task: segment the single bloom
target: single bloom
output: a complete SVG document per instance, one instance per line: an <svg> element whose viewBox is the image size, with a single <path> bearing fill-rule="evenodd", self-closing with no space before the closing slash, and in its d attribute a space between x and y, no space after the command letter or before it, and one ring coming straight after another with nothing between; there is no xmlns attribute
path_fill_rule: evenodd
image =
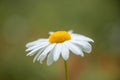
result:
<svg viewBox="0 0 120 80"><path fill-rule="evenodd" d="M49 38L45 39L46 38L41 38L35 41L27 43L26 45L27 49L25 50L30 52L26 55L28 56L32 56L35 55L34 60L33 58L33 62L38 61L40 61L41 65L43 61L47 58L47 65L51 65L54 62L58 60L60 56L65 60L68 60L70 52L70 50L73 54L77 55L84 56L84 53L82 52L90 53L92 49L92 47L89 42L95 42L90 38L80 34L73 33L73 31L58 31L54 32L49 32L50 35Z"/></svg>

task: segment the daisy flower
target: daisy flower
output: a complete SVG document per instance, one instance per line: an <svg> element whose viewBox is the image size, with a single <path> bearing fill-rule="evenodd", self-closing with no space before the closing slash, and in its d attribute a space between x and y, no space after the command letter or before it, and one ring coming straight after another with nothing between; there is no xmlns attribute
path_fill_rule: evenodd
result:
<svg viewBox="0 0 120 80"><path fill-rule="evenodd" d="M68 60L70 52L71 52L76 55L84 56L84 53L82 52L89 53L90 53L92 49L92 47L89 42L95 42L90 38L80 34L73 33L73 31L58 31L54 32L49 32L50 35L49 38L45 39L46 38L41 38L35 41L27 43L26 45L27 49L25 50L30 52L26 55L28 56L32 56L35 55L34 60L33 58L33 62L38 61L40 61L41 64L47 57L47 65L51 65L54 62L58 60L60 56L66 61Z"/></svg>

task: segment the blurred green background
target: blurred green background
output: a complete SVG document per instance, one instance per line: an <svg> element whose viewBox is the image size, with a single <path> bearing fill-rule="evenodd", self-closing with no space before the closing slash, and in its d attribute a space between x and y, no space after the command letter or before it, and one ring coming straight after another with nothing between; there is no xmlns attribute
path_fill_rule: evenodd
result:
<svg viewBox="0 0 120 80"><path fill-rule="evenodd" d="M118 0L0 0L0 55L0 80L64 80L64 69L63 60L61 59L50 66L46 66L46 61L44 61L44 64L39 64L39 62L37 62L33 64L32 59L33 61L33 57L26 57L25 46L26 43L35 40L39 38L46 38L49 36L48 33L49 31L64 30L74 30L74 32L78 33L83 34L92 38L95 42L95 43L91 45L93 46L93 50L91 54L85 54L85 57L76 56L71 54L68 62L69 64L69 70L70 80L120 80L120 1Z"/></svg>

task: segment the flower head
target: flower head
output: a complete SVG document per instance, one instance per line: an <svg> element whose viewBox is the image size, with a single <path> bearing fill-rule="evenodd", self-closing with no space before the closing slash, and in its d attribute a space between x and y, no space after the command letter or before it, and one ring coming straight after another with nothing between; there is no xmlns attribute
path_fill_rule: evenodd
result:
<svg viewBox="0 0 120 80"><path fill-rule="evenodd" d="M90 53L92 49L91 44L90 46L89 42L95 42L92 39L87 37L80 34L73 33L73 31L58 31L54 32L50 32L50 35L48 39L44 39L42 38L41 40L41 38L35 41L27 43L26 46L27 47L26 51L30 51L27 55L27 56L31 56L35 55L33 62L38 61L40 61L41 64L46 57L47 57L47 64L49 65L53 63L53 62L58 60L60 56L61 55L64 60L68 60L70 51L74 54L84 56L84 53L82 52Z"/></svg>

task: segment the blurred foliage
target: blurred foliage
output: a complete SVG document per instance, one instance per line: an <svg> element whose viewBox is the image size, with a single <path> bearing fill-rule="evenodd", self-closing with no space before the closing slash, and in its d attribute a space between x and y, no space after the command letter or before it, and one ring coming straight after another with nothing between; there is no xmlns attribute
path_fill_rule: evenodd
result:
<svg viewBox="0 0 120 80"><path fill-rule="evenodd" d="M0 80L55 80L63 80L64 78L64 69L62 66L63 62L60 60L49 67L44 64L42 65L38 62L34 64L32 62L33 57L26 57L25 46L27 42L35 40L41 37L48 37L48 32L50 31L63 30L73 30L77 33L83 34L92 38L96 41L93 45L93 51L91 55L86 54L84 58L82 58L78 56L71 55L69 61L70 72L70 76L71 80L120 80L120 69L119 71L120 63L119 61L120 57L120 35L119 37L120 31L120 1L118 0L0 0L0 55Z"/></svg>

